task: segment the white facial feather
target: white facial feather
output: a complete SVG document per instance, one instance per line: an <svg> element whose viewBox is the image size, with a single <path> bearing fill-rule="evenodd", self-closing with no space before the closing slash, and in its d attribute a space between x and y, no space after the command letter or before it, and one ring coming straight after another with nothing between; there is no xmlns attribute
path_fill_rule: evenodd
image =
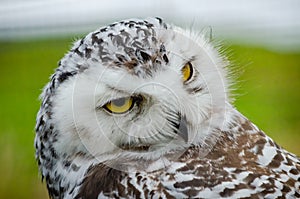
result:
<svg viewBox="0 0 300 199"><path fill-rule="evenodd" d="M162 36L158 36L164 44L170 61L150 78L145 79L129 74L127 70L122 68L113 68L97 63L88 63L91 67L77 76L71 78L61 86L57 90L54 102L54 119L60 132L65 132L60 135L60 140L56 145L63 152L72 152L87 151L96 156L114 151L124 144L149 144L153 147L168 143L173 139L180 139L173 131L166 118L168 112L179 113L186 118L188 131L188 143L202 143L211 128L220 127L225 116L227 86L225 78L225 68L223 60L204 39L201 35L194 35L190 32L176 28L176 30L164 31ZM135 109L128 113L117 115L109 114L101 107L110 101L122 97L127 97L135 94L140 94L144 96L146 101L143 105L143 113L133 121L129 120ZM193 95L186 92L182 80L181 69L187 61L192 61L193 66L198 74L194 82L187 86L200 85L204 91Z"/></svg>

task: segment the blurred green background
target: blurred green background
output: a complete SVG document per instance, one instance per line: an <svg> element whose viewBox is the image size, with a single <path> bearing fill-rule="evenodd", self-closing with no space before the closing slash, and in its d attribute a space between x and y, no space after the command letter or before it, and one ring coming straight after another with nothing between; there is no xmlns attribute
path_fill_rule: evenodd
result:
<svg viewBox="0 0 300 199"><path fill-rule="evenodd" d="M33 148L35 117L40 105L38 97L43 87L56 67L59 60L70 48L73 38L67 37L65 38L58 38L8 42L0 42L0 63L1 67L0 80L1 123L0 128L0 169L1 173L0 190L0 198L47 198L46 186L41 181L34 157L34 146ZM255 123L279 144L295 154L300 155L300 115L299 110L300 96L299 92L300 84L300 52L284 53L274 52L259 47L240 45L228 42L226 46L229 57L233 64L238 66L238 82L235 86L235 104L242 113Z"/></svg>

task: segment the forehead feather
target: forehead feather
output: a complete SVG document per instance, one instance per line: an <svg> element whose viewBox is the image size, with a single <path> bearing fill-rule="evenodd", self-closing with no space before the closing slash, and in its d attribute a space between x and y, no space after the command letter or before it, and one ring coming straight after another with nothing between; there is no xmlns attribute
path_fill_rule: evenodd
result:
<svg viewBox="0 0 300 199"><path fill-rule="evenodd" d="M168 62L165 46L161 41L159 37L159 32L171 28L159 18L152 18L148 20L127 20L112 24L95 31L89 34L84 38L76 43L67 56L68 58L90 60L95 62L99 62L105 66L110 67L124 67L131 73L142 77L151 76L152 72L157 70L157 67L164 63ZM78 64L77 66L79 69L86 69L86 66Z"/></svg>

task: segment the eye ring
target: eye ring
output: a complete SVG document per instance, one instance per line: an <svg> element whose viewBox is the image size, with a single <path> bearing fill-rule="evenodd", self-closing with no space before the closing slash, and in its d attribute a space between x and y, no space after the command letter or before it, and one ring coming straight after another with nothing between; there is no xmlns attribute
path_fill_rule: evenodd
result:
<svg viewBox="0 0 300 199"><path fill-rule="evenodd" d="M113 100L110 101L103 106L104 109L110 113L115 114L123 114L127 112L133 108L135 102L133 97L123 97L121 98L120 98Z"/></svg>
<svg viewBox="0 0 300 199"><path fill-rule="evenodd" d="M187 62L182 68L182 70L181 68L183 82L187 82L192 78L194 71L192 64L189 62Z"/></svg>
<svg viewBox="0 0 300 199"><path fill-rule="evenodd" d="M135 96L124 97L118 98L110 101L101 107L104 109L108 112L112 114L124 114L130 111L135 105L140 106L142 101L144 100L144 97L140 95L133 95Z"/></svg>

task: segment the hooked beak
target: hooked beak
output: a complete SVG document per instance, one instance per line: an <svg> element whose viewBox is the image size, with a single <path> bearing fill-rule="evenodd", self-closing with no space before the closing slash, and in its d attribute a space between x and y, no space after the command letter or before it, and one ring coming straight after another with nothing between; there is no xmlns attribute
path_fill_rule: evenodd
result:
<svg viewBox="0 0 300 199"><path fill-rule="evenodd" d="M188 142L188 135L187 122L185 117L180 117L180 121L177 134L181 137L182 137L185 142Z"/></svg>

